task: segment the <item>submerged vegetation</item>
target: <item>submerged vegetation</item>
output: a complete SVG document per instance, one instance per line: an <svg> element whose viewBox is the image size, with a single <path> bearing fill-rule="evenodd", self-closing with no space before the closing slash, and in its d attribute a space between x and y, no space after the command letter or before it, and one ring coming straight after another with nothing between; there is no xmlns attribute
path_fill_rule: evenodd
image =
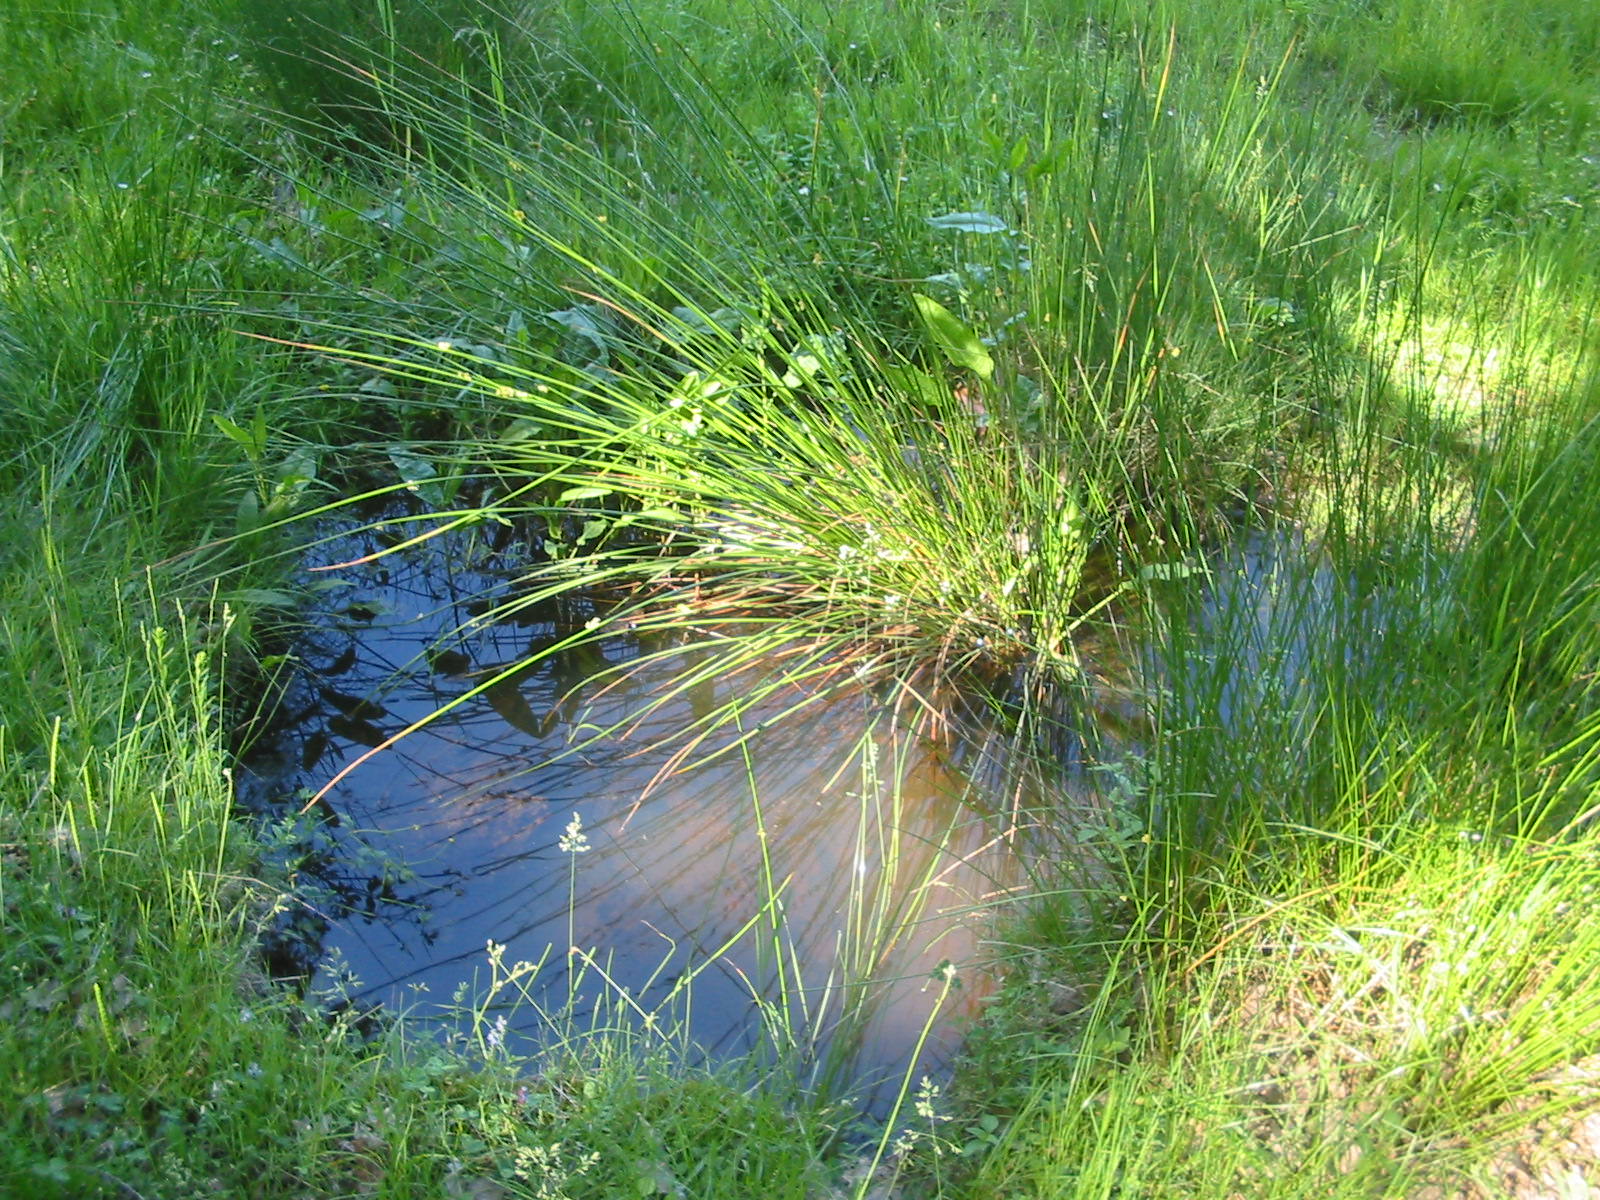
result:
<svg viewBox="0 0 1600 1200"><path fill-rule="evenodd" d="M0 1191L21 1196L1499 1196L1600 1188L1593 1121L1600 1029L1600 945L1587 911L1600 876L1600 444L1593 318L1600 243L1600 16L1583 0L823 3L550 0L503 12L466 4L14 0L0 16L0 156L0 396L5 407L0 804ZM678 730L680 759L739 753L741 717L862 688L939 734L976 722L1029 776L1026 822L1058 840L989 932L1005 977L948 1082L903 1078L890 1120L874 1124L782 1062L708 1065L621 1021L520 1048L491 1014L528 976L493 953L457 1041L307 997L260 966L260 933L306 900L277 847L300 836L236 813L232 774L294 667L295 564L317 513L390 492L411 497L393 553L451 531L505 531L527 554L506 604L569 614L548 658L623 634L682 664L674 694L732 676L740 696ZM1132 695L1137 727L1094 751L1092 805L1050 784L1083 693ZM773 864L763 856L767 905L748 916L785 956ZM581 890L583 828L573 825L561 868Z"/></svg>

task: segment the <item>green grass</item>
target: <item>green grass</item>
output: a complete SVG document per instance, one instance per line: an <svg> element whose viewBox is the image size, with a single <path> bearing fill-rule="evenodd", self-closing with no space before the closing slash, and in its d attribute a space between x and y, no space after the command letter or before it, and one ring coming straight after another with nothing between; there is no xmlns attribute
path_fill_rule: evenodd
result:
<svg viewBox="0 0 1600 1200"><path fill-rule="evenodd" d="M466 10L361 9L378 85L338 76L319 34L264 50L249 39L279 8L157 0L27 1L1 17L0 252L0 564L0 1066L0 1191L20 1195L1400 1196L1471 1183L1494 1196L1504 1151L1549 1143L1595 1099L1579 1068L1600 1046L1594 935L1600 536L1595 533L1596 16L1583 2L1305 3L551 4L487 21L500 38L458 37ZM536 1062L387 1028L368 1040L261 979L251 945L289 885L267 872L230 796L231 736L264 691L297 511L338 499L343 479L416 484L426 459L459 519L533 521L551 559L531 588L607 590L619 621L733 634L699 670L743 669L757 695L773 648L804 646L789 671L839 687L859 675L928 698L951 685L987 698L1022 754L1037 751L1080 672L1119 674L1098 647L1126 645L1143 729L1088 817L1042 798L1037 817L1104 865L1037 876L1037 896L994 927L1011 976L943 1093L907 1088L895 1123L863 1135L824 1097L760 1076L687 1069L622 1031Z"/></svg>

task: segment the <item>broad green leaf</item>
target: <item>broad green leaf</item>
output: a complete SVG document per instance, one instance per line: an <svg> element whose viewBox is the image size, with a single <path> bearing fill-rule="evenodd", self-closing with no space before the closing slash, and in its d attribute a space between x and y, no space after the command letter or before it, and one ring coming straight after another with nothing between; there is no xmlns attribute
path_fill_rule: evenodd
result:
<svg viewBox="0 0 1600 1200"><path fill-rule="evenodd" d="M603 355L608 350L609 341L603 319L593 305L576 305L571 308L543 313L545 318L561 326L593 346Z"/></svg>
<svg viewBox="0 0 1600 1200"><path fill-rule="evenodd" d="M1186 559L1169 562L1148 563L1140 567L1137 573L1138 579L1143 582L1158 581L1175 581L1205 574L1205 567Z"/></svg>
<svg viewBox="0 0 1600 1200"><path fill-rule="evenodd" d="M787 388L798 389L810 382L814 382L822 367L821 361L811 355L796 355L791 360L793 367L781 376L781 383Z"/></svg>
<svg viewBox="0 0 1600 1200"><path fill-rule="evenodd" d="M406 483L414 485L435 479L437 473L430 462L404 447L396 445L388 448L387 455L401 477Z"/></svg>
<svg viewBox="0 0 1600 1200"><path fill-rule="evenodd" d="M1074 497L1067 495L1060 499L1059 530L1063 537L1082 542L1086 533L1086 523L1081 509Z"/></svg>
<svg viewBox="0 0 1600 1200"><path fill-rule="evenodd" d="M671 308L672 314L680 320L688 330L694 334L713 337L738 339L745 326L754 323L754 318L748 310L740 306L723 306L706 313L682 305Z"/></svg>
<svg viewBox="0 0 1600 1200"><path fill-rule="evenodd" d="M260 502L254 490L246 490L240 499L237 509L236 517L238 528L241 533L252 531L260 525Z"/></svg>
<svg viewBox="0 0 1600 1200"><path fill-rule="evenodd" d="M949 386L920 370L910 366L889 366L881 368L883 377L896 391L908 395L927 407L938 407L947 403L952 395Z"/></svg>
<svg viewBox="0 0 1600 1200"><path fill-rule="evenodd" d="M1064 164L1070 155L1073 143L1067 139L1046 146L1035 160L1027 169L1026 174L1028 178L1034 180L1055 174Z"/></svg>
<svg viewBox="0 0 1600 1200"><path fill-rule="evenodd" d="M501 440L505 442L513 442L536 439L544 435L546 428L543 422L529 418L524 417L513 420L501 436Z"/></svg>
<svg viewBox="0 0 1600 1200"><path fill-rule="evenodd" d="M649 521L679 522L683 520L683 515L679 510L667 507L655 507L641 510L632 514L626 519L630 522Z"/></svg>
<svg viewBox="0 0 1600 1200"><path fill-rule="evenodd" d="M557 503L562 505L584 500L601 498L612 494L615 489L606 486L584 485L567 489L557 497Z"/></svg>
<svg viewBox="0 0 1600 1200"><path fill-rule="evenodd" d="M308 446L299 446L290 451L278 468L278 475L280 482L298 484L313 482L318 478L318 459L315 450Z"/></svg>
<svg viewBox="0 0 1600 1200"><path fill-rule="evenodd" d="M358 390L361 394L378 396L385 398L398 398L398 393L391 381L384 376L373 376L363 381L359 386Z"/></svg>
<svg viewBox="0 0 1600 1200"><path fill-rule="evenodd" d="M940 349L953 364L970 370L985 380L992 378L995 366L993 358L977 334L937 301L923 294L913 294L913 299L927 329Z"/></svg>
<svg viewBox="0 0 1600 1200"><path fill-rule="evenodd" d="M431 463L403 446L394 445L387 448L387 455L408 489L420 495L431 504L438 506L443 503L443 493L438 480L437 473Z"/></svg>
<svg viewBox="0 0 1600 1200"><path fill-rule="evenodd" d="M212 420L219 430L244 449L248 457L253 461L259 458L264 450L264 442L258 441L255 435L221 413L212 413Z"/></svg>
<svg viewBox="0 0 1600 1200"><path fill-rule="evenodd" d="M671 309L672 315L678 319L691 336L714 336L722 331L710 320L699 312L687 306L679 305Z"/></svg>
<svg viewBox="0 0 1600 1200"><path fill-rule="evenodd" d="M274 237L270 243L251 236L244 236L242 240L262 257L299 270L310 270L308 264L280 237Z"/></svg>
<svg viewBox="0 0 1600 1200"><path fill-rule="evenodd" d="M282 590L263 588L240 588L224 594L223 599L231 604L289 609L295 608L299 602L298 598L291 593Z"/></svg>
<svg viewBox="0 0 1600 1200"><path fill-rule="evenodd" d="M952 213L937 217L930 217L925 219L928 224L936 228L981 235L999 234L1009 232L1009 227L1003 220L992 214L979 211Z"/></svg>

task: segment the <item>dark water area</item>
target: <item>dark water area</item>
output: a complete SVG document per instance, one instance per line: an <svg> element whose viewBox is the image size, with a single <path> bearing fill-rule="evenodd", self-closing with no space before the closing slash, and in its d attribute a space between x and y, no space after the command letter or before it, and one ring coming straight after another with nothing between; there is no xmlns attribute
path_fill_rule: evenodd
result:
<svg viewBox="0 0 1600 1200"><path fill-rule="evenodd" d="M1178 706L1168 722L1178 729L1206 722L1253 755L1251 736L1272 715L1273 736L1281 738L1285 720L1293 732L1283 749L1302 748L1329 686L1353 687L1375 711L1398 712L1412 692L1407 683L1413 660L1455 618L1457 582L1449 559L1433 557L1420 574L1388 578L1380 551L1350 556L1357 564L1336 569L1332 554L1293 529L1248 531L1213 556L1197 571L1187 603L1168 605L1168 617L1185 625L1178 635L1153 638L1141 671Z"/></svg>
<svg viewBox="0 0 1600 1200"><path fill-rule="evenodd" d="M690 1059L783 1053L807 1082L843 1083L866 1110L881 1112L905 1075L940 1074L995 981L985 931L992 914L1025 890L1036 833L1021 815L1035 806L1015 774L985 768L983 751L924 736L866 692L834 696L764 727L780 711L809 697L791 688L745 714L748 743L701 766L675 763L671 736L752 684L749 675L681 688L688 659L625 636L503 673L571 633L591 615L580 603L542 604L495 616L532 560L527 544L502 526L478 527L387 557L320 572L309 568L364 559L425 527L397 523L345 532L313 551L306 567L320 598L292 649L301 664L277 726L240 771L240 800L270 818L290 815L343 768L413 722L480 686L479 694L358 765L283 836L305 887L274 947L282 971L312 970L311 989L461 1029L463 1008L477 1007L494 1037L544 1039L606 1023L687 1034ZM500 1008L518 989L492 994L491 942L504 969L520 961L540 964L520 1005ZM675 689L646 719L613 736L594 736ZM584 681L627 663L637 668L602 685Z"/></svg>

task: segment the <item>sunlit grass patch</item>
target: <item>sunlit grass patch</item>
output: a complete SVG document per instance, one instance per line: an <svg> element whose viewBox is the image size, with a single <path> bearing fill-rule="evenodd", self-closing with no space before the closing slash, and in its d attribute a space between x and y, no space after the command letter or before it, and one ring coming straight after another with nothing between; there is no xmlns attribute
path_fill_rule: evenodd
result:
<svg viewBox="0 0 1600 1200"><path fill-rule="evenodd" d="M1511 263L1441 263L1422 273L1413 295L1391 302L1367 327L1352 331L1368 360L1367 385L1375 396L1372 419L1388 425L1396 441L1423 445L1441 453L1440 480L1467 485L1471 455L1492 452L1504 437L1540 436L1539 412L1561 408L1584 390L1595 367L1592 296L1582 280L1561 280L1559 272L1541 268L1526 255L1513 283Z"/></svg>
<svg viewBox="0 0 1600 1200"><path fill-rule="evenodd" d="M1377 71L1398 103L1428 117L1505 120L1515 117L1552 116L1582 129L1597 117L1591 81L1600 29L1592 8L1574 0L1510 3L1499 0L1449 0L1439 5L1399 0L1366 12L1353 8L1341 31L1348 40L1338 51Z"/></svg>
<svg viewBox="0 0 1600 1200"><path fill-rule="evenodd" d="M1279 854L1308 856L1279 879L1284 890L1239 888L1208 923L1179 942L1162 942L1163 904L1153 897L1132 911L1127 941L1105 943L1108 972L1090 983L1055 977L1016 992L996 1033L982 1040L968 1112L989 1112L986 1121L957 1113L954 1168L976 1195L1009 1188L1052 1197L1078 1195L1109 1171L1154 1192L1207 1196L1399 1196L1497 1178L1510 1147L1538 1162L1538 1140L1580 1119L1598 1100L1591 1080L1566 1066L1592 1052L1600 1033L1591 945L1580 913L1597 882L1592 844L1560 846L1506 841L1470 828L1438 824L1359 845L1306 830L1283 830ZM1020 1059L1032 1086L1010 1091L989 1072ZM1314 860L1326 867L1312 888L1298 869Z"/></svg>
<svg viewBox="0 0 1600 1200"><path fill-rule="evenodd" d="M1559 1069L1600 1037L1591 955L1576 915L1595 886L1593 848L1501 844L1477 830L1444 827L1432 832L1433 846L1390 842L1402 874L1393 877L1380 859L1343 904L1310 895L1244 918L1203 957L1237 980L1219 993L1212 1020L1244 1035L1251 1049L1237 1093L1250 1112L1241 1129L1269 1149L1286 1175L1309 1169L1335 1178L1372 1169L1360 1161L1394 1135L1422 1176L1454 1173L1526 1128L1529 1099L1545 1115L1594 1103L1584 1088L1562 1088ZM1330 921L1301 922L1317 910L1338 914Z"/></svg>

